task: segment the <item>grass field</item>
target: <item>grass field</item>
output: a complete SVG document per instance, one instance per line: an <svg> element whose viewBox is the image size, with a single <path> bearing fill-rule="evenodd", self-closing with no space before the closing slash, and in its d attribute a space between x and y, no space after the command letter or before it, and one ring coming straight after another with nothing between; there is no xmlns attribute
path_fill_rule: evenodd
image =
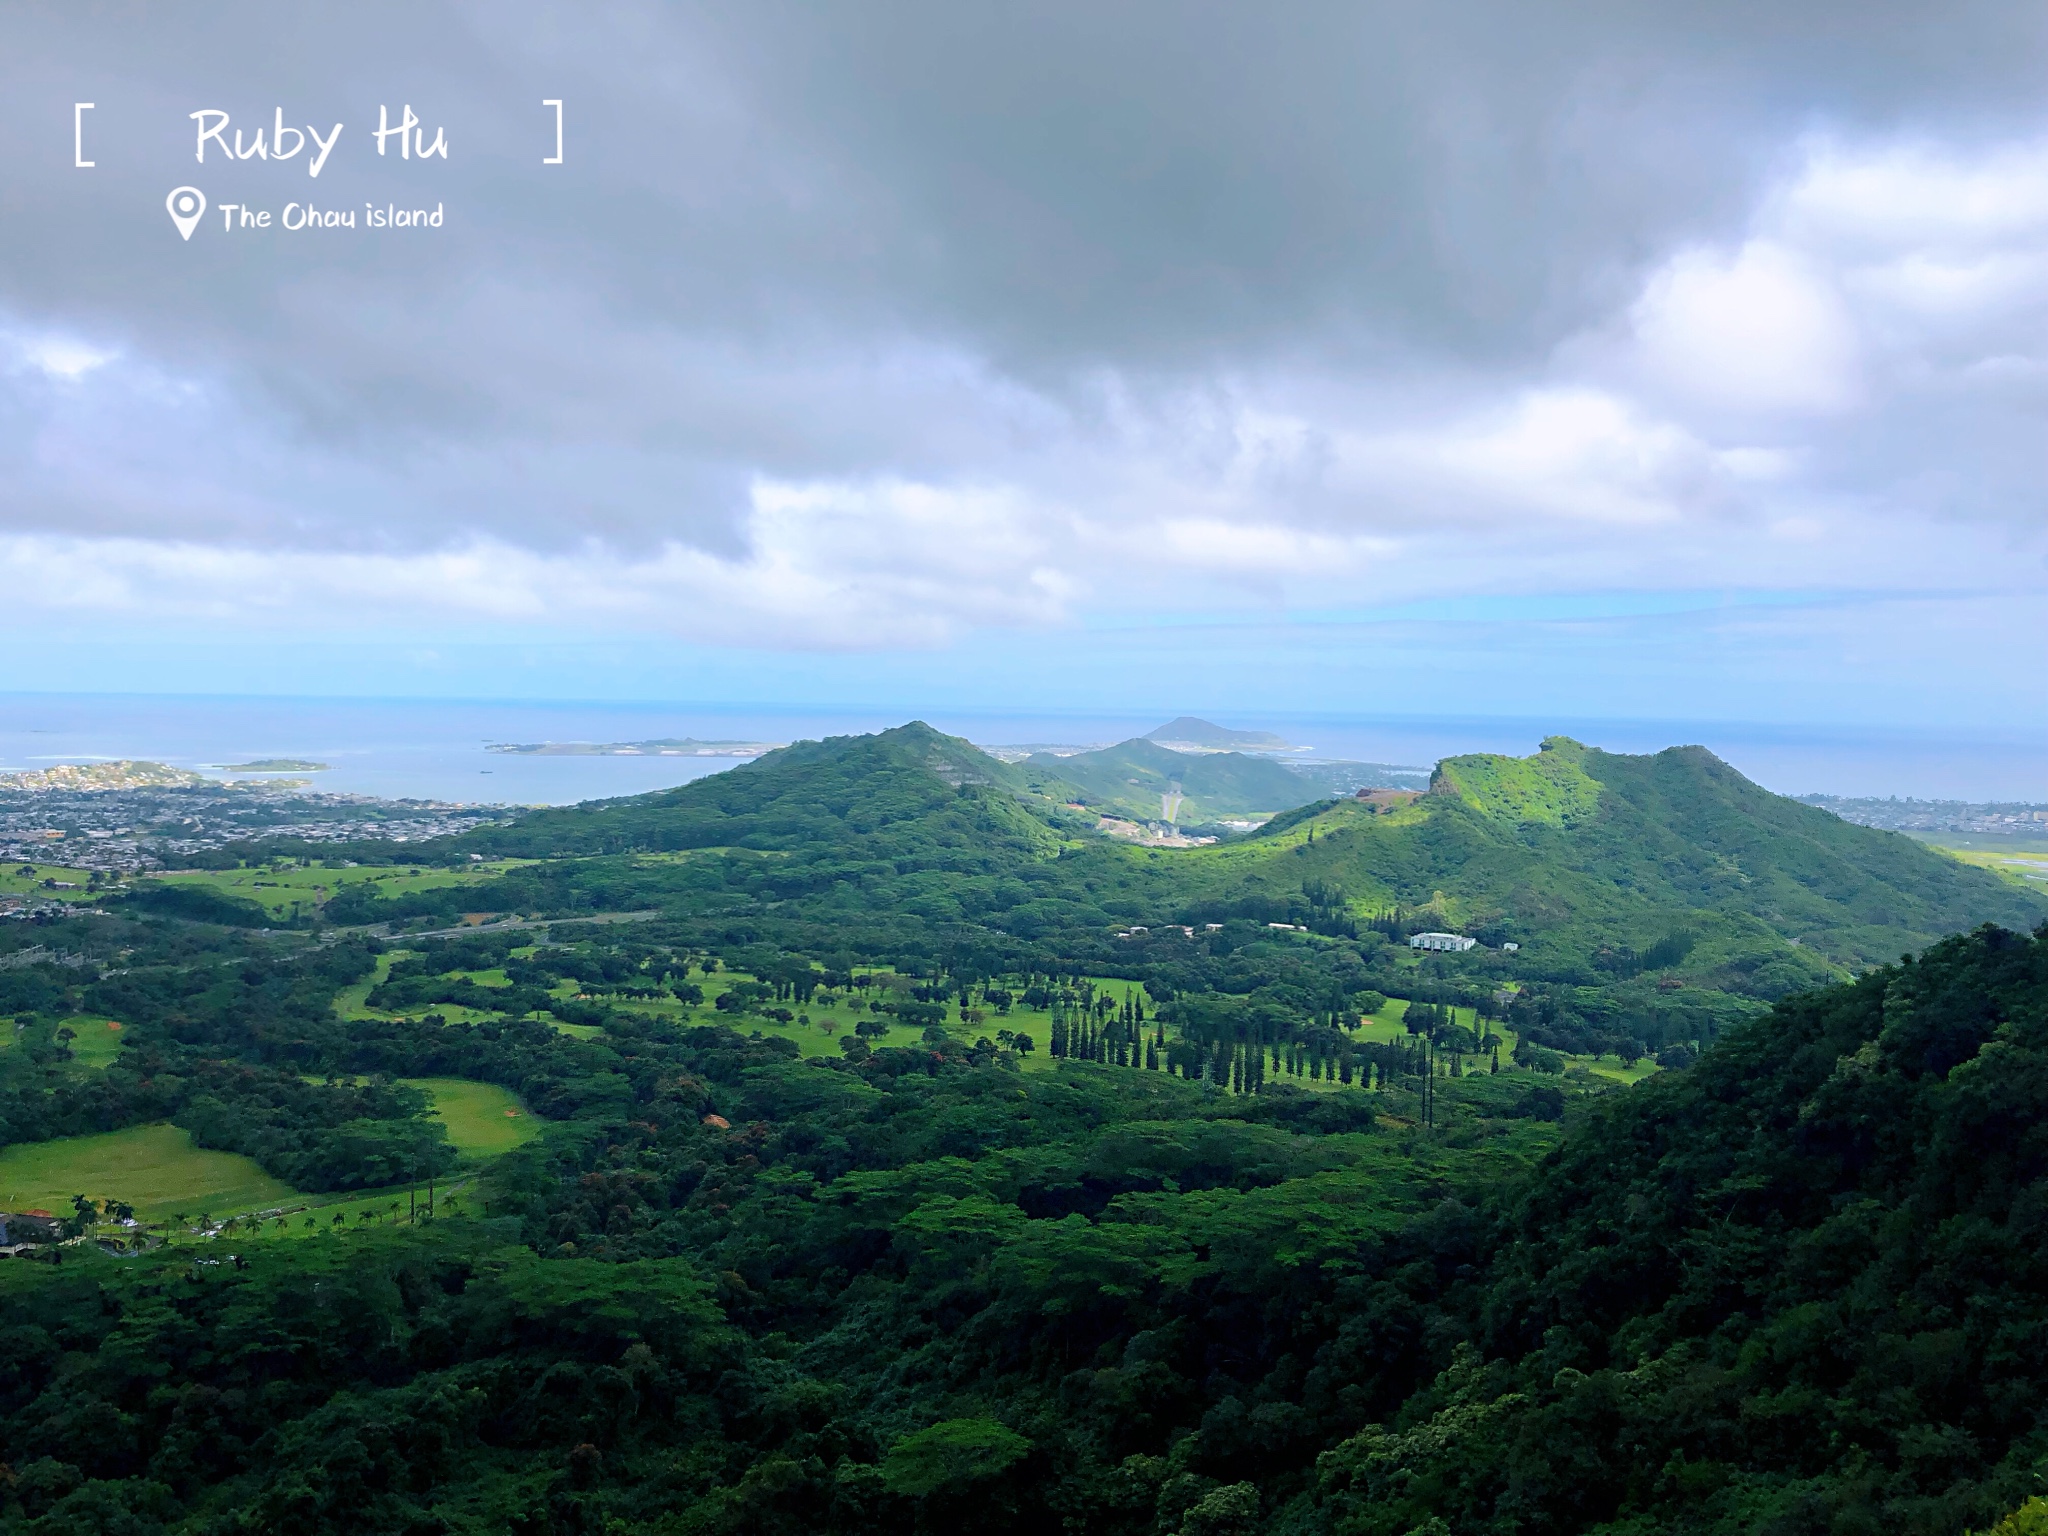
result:
<svg viewBox="0 0 2048 1536"><path fill-rule="evenodd" d="M363 980L342 989L336 995L334 1005L336 1015L344 1021L385 1018L390 1016L368 1008L366 1002L369 993L388 979L392 964L407 952L399 950L388 950L376 957L371 974Z"/></svg>
<svg viewBox="0 0 2048 1536"><path fill-rule="evenodd" d="M87 891L88 871L57 864L8 862L0 865L0 895L49 900L83 901L97 896L99 891ZM76 889L51 889L42 884L46 879L59 882ZM31 875L22 871L31 868L35 872Z"/></svg>
<svg viewBox="0 0 2048 1536"><path fill-rule="evenodd" d="M2048 847L1989 847L1981 845L1973 847L1939 845L1941 851L1962 862L1990 870L2007 879L2039 891L2044 883L2048 883Z"/></svg>
<svg viewBox="0 0 2048 1536"><path fill-rule="evenodd" d="M263 1224L257 1234L264 1238L303 1239L356 1231L368 1226L401 1224L427 1211L427 1189L423 1186L352 1193L344 1197L317 1197L304 1209ZM437 1211L444 1216L480 1213L480 1202L474 1201L474 1180L459 1177L435 1189Z"/></svg>
<svg viewBox="0 0 2048 1536"><path fill-rule="evenodd" d="M803 1058L837 1058L857 1022L889 1020L887 1034L869 1038L873 1047L913 1047L922 1044L923 1029L895 1023L889 1016L870 1014L865 996L852 995L833 1005L815 1000L797 1011L800 1020L786 1023L753 1015L720 1013L714 1008L715 1000L737 982L754 979L740 972L724 971L699 979L707 996L703 1005L687 1006L670 999L621 999L619 1011L655 1015L684 1023L722 1024L746 1034L792 1041ZM988 1009L979 1025L961 1022L956 1001L950 1005L945 1027L956 1040L994 1039L999 1029L1030 1037L1035 1047L1019 1063L1026 1071L1050 1071L1057 1062L1050 1054L1051 1012L1014 1005L1007 1015ZM1390 998L1381 1009L1365 1018L1353 1038L1362 1044L1406 1043L1410 1038L1405 1028L1406 1000ZM1659 1070L1647 1059L1627 1068L1616 1058L1566 1057L1567 1067L1582 1067L1607 1080L1629 1085ZM1126 990L1137 991L1137 984L1117 978L1090 978L1098 994L1106 994L1121 1006ZM1495 1022L1503 1065L1511 1064L1517 1036ZM601 1028L557 1023L556 1029L585 1039L602 1035ZM502 985L502 971L466 972L481 985ZM1288 1079L1309 1091L1339 1088L1332 1080ZM1456 1010L1456 1022L1481 1034L1480 1022L1471 1010ZM552 989L557 995L574 995L574 983L561 983ZM1480 1055L1466 1064L1484 1071L1489 1058ZM444 1010L452 1018L463 1010L451 1008Z"/></svg>
<svg viewBox="0 0 2048 1536"><path fill-rule="evenodd" d="M118 1023L97 1016L71 1016L60 1021L59 1028L70 1028L75 1036L70 1047L74 1058L80 1064L96 1068L104 1068L116 1058L120 1049L122 1030Z"/></svg>
<svg viewBox="0 0 2048 1536"><path fill-rule="evenodd" d="M378 956L371 976L339 991L334 1004L337 1015L345 1021L383 1019L397 1016L372 1009L367 1004L368 994L388 979L393 963L409 954L402 950L388 950ZM438 1014L448 1023L473 1023L495 1018L496 1014L452 1004L432 1004L409 1012L416 1014L426 1012ZM469 977L484 987L503 987L511 985L503 967L451 974ZM584 1039L600 1037L604 1031L596 1026L571 1024L548 1019L558 1032ZM576 991L573 983L562 983L551 989L557 996L570 996ZM515 954L531 954L530 949Z"/></svg>
<svg viewBox="0 0 2048 1536"><path fill-rule="evenodd" d="M294 1235L326 1230L339 1213L347 1226L389 1218L392 1203L405 1204L405 1191L382 1190L323 1196L303 1194L266 1174L250 1158L196 1147L187 1132L167 1123L95 1135L11 1146L0 1151L0 1210L42 1209L66 1216L76 1195L128 1202L144 1222L161 1223L180 1213L194 1220L207 1213L217 1221L261 1209L305 1205L320 1213L312 1229L296 1213L279 1232ZM435 1114L447 1125L451 1142L468 1158L493 1157L539 1135L540 1123L512 1093L498 1086L459 1079L406 1079L433 1096Z"/></svg>
<svg viewBox="0 0 2048 1536"><path fill-rule="evenodd" d="M1619 1057L1601 1057L1569 1056L1565 1060L1571 1066L1584 1066L1595 1076L1626 1085L1631 1085L1654 1075L1661 1070L1651 1058L1641 1058L1632 1066L1624 1066Z"/></svg>
<svg viewBox="0 0 2048 1536"><path fill-rule="evenodd" d="M753 1016L720 1014L710 1005L736 981L751 979L732 971L701 979L707 999L702 1007L686 1008L676 1003L635 1001L621 1005L624 1010L654 1013L684 1021L727 1024L743 1033L793 1040L803 1057L839 1057L841 1040L850 1036L857 1021L888 1018L868 1012L865 998L853 997L835 1007L813 1004L797 1012L809 1014L810 1023L783 1023ZM1026 1071L1049 1071L1056 1063L1050 1052L1051 1012L1014 1005L1007 1015L990 1010L978 1026L959 1021L957 1002L949 1004L948 1032L969 1042L983 1035L993 1040L1000 1029L1027 1036L1035 1048L1023 1056L1021 1064ZM1373 1042L1408 1038L1400 1022L1408 1004L1396 998L1367 1020L1357 1038ZM870 1045L908 1047L922 1044L922 1029L892 1023L886 1035L871 1038ZM1137 991L1137 984L1119 978L1091 978L1099 994L1105 992L1121 1006L1126 989ZM1321 1087L1303 1078L1303 1086ZM1154 1010L1147 999L1148 1016Z"/></svg>
<svg viewBox="0 0 2048 1536"><path fill-rule="evenodd" d="M337 992L334 1006L338 1016L345 1021L390 1019L398 1015L369 1008L367 1001L369 994L388 979L393 963L405 957L406 951L390 950L378 956L370 976ZM495 1017L487 1012L450 1004L434 1004L422 1009L408 1010L413 1013L430 1012L438 1014L447 1022L475 1022Z"/></svg>
<svg viewBox="0 0 2048 1536"><path fill-rule="evenodd" d="M540 1123L512 1092L497 1085L455 1078L426 1078L402 1080L432 1095L434 1115L447 1126L451 1143L466 1157L490 1157L508 1151L539 1134Z"/></svg>
<svg viewBox="0 0 2048 1536"><path fill-rule="evenodd" d="M482 888L507 869L528 861L502 860L455 869L439 869L400 865L362 865L351 868L314 867L254 868L219 871L175 871L149 877L170 883L207 885L229 895L258 902L272 915L282 918L318 907L344 886L376 881L383 895L396 897L416 891L462 886Z"/></svg>
<svg viewBox="0 0 2048 1536"><path fill-rule="evenodd" d="M0 1210L42 1209L67 1216L74 1196L125 1201L145 1223L160 1225L182 1213L192 1225L203 1213L218 1221L280 1206L310 1208L264 1225L264 1235L306 1236L330 1231L338 1214L344 1229L395 1219L393 1207L411 1210L407 1190L356 1191L345 1195L307 1195L273 1178L247 1157L195 1147L186 1131L167 1123L0 1149ZM489 1159L538 1136L541 1122L509 1091L496 1085L451 1078L405 1079L432 1096L434 1113L447 1126L450 1141L467 1160ZM74 1057L90 1065L103 1066L118 1048L119 1035L104 1019L72 1018ZM444 1188L442 1210L459 1209L467 1180L458 1178ZM454 1208L444 1204L449 1193L457 1195Z"/></svg>
<svg viewBox="0 0 2048 1536"><path fill-rule="evenodd" d="M145 1220L205 1212L221 1216L291 1202L296 1193L245 1157L196 1147L186 1131L168 1124L155 1124L96 1135L12 1146L0 1151L0 1210L45 1209L61 1215L70 1213L73 1195L124 1200Z"/></svg>

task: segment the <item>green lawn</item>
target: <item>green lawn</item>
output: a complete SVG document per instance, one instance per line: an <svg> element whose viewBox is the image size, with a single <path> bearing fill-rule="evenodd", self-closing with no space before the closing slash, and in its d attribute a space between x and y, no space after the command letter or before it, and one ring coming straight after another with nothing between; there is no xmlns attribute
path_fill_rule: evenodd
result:
<svg viewBox="0 0 2048 1536"><path fill-rule="evenodd" d="M366 1227L404 1224L427 1211L427 1189L424 1185L315 1198L309 1210L297 1211L261 1227L261 1237L299 1239L359 1231ZM480 1214L481 1202L475 1199L473 1180L459 1177L436 1187L436 1212L443 1216Z"/></svg>
<svg viewBox="0 0 2048 1536"><path fill-rule="evenodd" d="M408 956L408 950L388 950L377 957L372 974L365 979L340 990L335 999L336 1014L345 1021L390 1019L399 1015L373 1010L366 1004L369 994L388 979L393 963ZM431 1004L410 1013L432 1012L450 1023L471 1023L487 1021L499 1016L493 1013L452 1004ZM511 984L502 967L451 974L467 976L486 987L506 987ZM570 1024L548 1018L558 1032L584 1039L599 1037L604 1032L596 1026ZM574 983L562 983L552 989L555 995L567 997L575 993ZM531 949L514 954L531 954Z"/></svg>
<svg viewBox="0 0 2048 1536"><path fill-rule="evenodd" d="M851 1036L856 1022L868 1021L889 1022L887 1034L869 1038L872 1047L912 1047L922 1044L923 1028L897 1024L892 1016L870 1013L867 1002L887 994L850 995L834 1007L814 1002L791 1011L810 1017L808 1024L717 1012L712 1005L733 983L752 979L739 972L725 971L697 979L706 994L704 1006L689 1008L666 1001L621 1000L620 1009L663 1015L685 1023L721 1024L745 1034L792 1040L803 1057L840 1057L840 1041ZM999 1029L1030 1037L1035 1047L1020 1062L1025 1070L1050 1070L1051 1011L1013 1006L1007 1015L987 1008L979 1025L961 1022L957 998L949 1002L945 1027L953 1037L969 1044L979 1037L994 1039ZM1121 1007L1125 989L1137 990L1137 983L1111 978L1093 978L1098 993L1106 991ZM863 966L860 974L881 974ZM1022 983L1015 983L1010 990L1021 993ZM1148 1019L1153 1008L1147 998Z"/></svg>
<svg viewBox="0 0 2048 1536"><path fill-rule="evenodd" d="M850 1035L857 1021L885 1017L868 1013L865 998L850 997L836 1007L814 1003L796 1012L809 1014L810 1023L784 1023L754 1016L717 1013L710 1004L736 981L751 979L738 972L724 971L699 979L706 991L705 1005L691 1009L668 1001L622 1001L621 1010L660 1014L682 1022L723 1024L744 1034L793 1040L803 1058L840 1056L839 1042ZM960 1022L957 1001L950 1003L946 1028L957 1039L993 1038L999 1029L1030 1036L1036 1048L1021 1059L1025 1071L1045 1071L1056 1065L1050 1052L1051 1012L1014 1006L1006 1016L989 1009L979 1026ZM1352 1038L1362 1044L1408 1043L1412 1038L1405 1029L1406 999L1389 999L1381 1009L1365 1018ZM1647 1058L1627 1068L1616 1057L1566 1056L1566 1066L1584 1067L1599 1078L1625 1085L1636 1083L1660 1070ZM892 1023L887 1035L869 1040L871 1045L909 1047L922 1044L922 1030ZM1512 1067L1517 1035L1497 1020L1490 1027L1498 1038L1503 1069ZM1121 1007L1126 987L1136 991L1136 984L1115 978L1092 978L1098 993L1106 992ZM1310 1091L1337 1090L1337 1081L1289 1077L1288 1083ZM1455 1022L1480 1034L1483 1027L1472 1009L1456 1009ZM1485 1072L1490 1064L1490 1052L1466 1059L1467 1069ZM565 1031L589 1036L602 1033L596 1027L556 1026ZM1147 1038L1152 1034L1152 1002L1141 992L1148 1008ZM1012 992L1022 992L1022 983L1011 983Z"/></svg>
<svg viewBox="0 0 2048 1536"><path fill-rule="evenodd" d="M69 1028L76 1035L70 1047L75 1060L81 1064L96 1068L104 1068L116 1058L120 1049L122 1028L117 1022L94 1016L71 1016L60 1021L59 1028Z"/></svg>
<svg viewBox="0 0 2048 1536"><path fill-rule="evenodd" d="M195 1147L187 1131L166 1123L0 1149L0 1210L42 1209L68 1215L73 1195L117 1199L132 1205L143 1220L158 1221L181 1213L193 1218L208 1212L217 1220L258 1209L305 1203L322 1208L321 1225L331 1222L331 1205L356 1222L363 1211L385 1212L394 1196L389 1190L325 1197L302 1194L264 1173L254 1161L238 1155ZM434 1111L448 1127L450 1140L465 1156L489 1158L537 1136L540 1123L513 1094L499 1086L460 1079L406 1079L434 1097ZM70 1020L79 1033L74 1053L91 1037L81 1024L107 1022ZM294 1231L303 1224L293 1216Z"/></svg>
<svg viewBox="0 0 2048 1536"><path fill-rule="evenodd" d="M369 994L388 979L393 963L410 953L402 950L388 950L377 957L371 976L338 991L334 1006L338 1017L346 1021L392 1019L400 1015L371 1009L366 1002ZM496 1018L497 1014L453 1004L431 1004L410 1013L432 1012L448 1023L474 1023ZM501 986L508 985L500 970L463 973L479 979L479 985ZM496 981L485 979L495 975Z"/></svg>
<svg viewBox="0 0 2048 1536"><path fill-rule="evenodd" d="M692 1007L667 999L620 999L619 1010L666 1017L684 1024L716 1024L734 1028L743 1034L793 1041L802 1058L841 1056L840 1042L850 1036L857 1022L890 1018L867 1011L868 998L854 993L831 1005L816 1000L795 1011L809 1022L782 1022L752 1015L720 1013L711 1005L735 983L754 979L734 970L699 978L706 994L705 1004ZM1021 1058L1026 1071L1049 1071L1056 1063L1050 1053L1051 1013L1015 1005L1006 1015L987 1008L979 1025L960 1021L957 1000L948 1005L947 1031L963 1043L1004 1030L1028 1036L1036 1047ZM1406 999L1389 999L1381 1009L1365 1018L1353 1038L1361 1043L1407 1043L1411 1039L1405 1027ZM1627 1068L1616 1058L1567 1057L1567 1066L1583 1066L1600 1078L1623 1084L1638 1082L1658 1069L1647 1059ZM914 1047L922 1044L922 1029L891 1021L887 1034L869 1039L872 1047ZM1091 978L1098 994L1106 994L1121 1006L1126 990L1137 991L1136 984L1117 978ZM1491 1027L1499 1039L1503 1066L1512 1065L1516 1035L1497 1021ZM584 1039L603 1035L600 1027L555 1023L557 1030ZM1480 1034L1483 1028L1472 1009L1455 1010L1456 1022ZM1309 1090L1334 1089L1342 1085L1304 1077L1288 1081ZM501 984L502 972L467 972L481 985ZM1491 1057L1484 1053L1467 1061L1468 1068L1485 1071ZM576 983L560 982L552 990L557 996L575 996ZM466 1011L451 1007L440 1010L452 1018ZM1012 982L1011 991L1022 992L1022 983ZM388 967L388 960L380 960L379 975ZM1140 992L1150 1014L1154 1005Z"/></svg>
<svg viewBox="0 0 2048 1536"><path fill-rule="evenodd" d="M49 863L32 863L8 862L0 865L0 896L83 901L99 895L98 890L88 891L87 884L90 877L88 871ZM77 888L56 890L44 887L47 879ZM34 868L33 876L22 873L25 868Z"/></svg>
<svg viewBox="0 0 2048 1536"><path fill-rule="evenodd" d="M1602 1057L1568 1056L1566 1060L1569 1066L1583 1065L1596 1077L1627 1085L1633 1085L1661 1070L1651 1058L1641 1058L1632 1066L1625 1066L1619 1057Z"/></svg>
<svg viewBox="0 0 2048 1536"><path fill-rule="evenodd" d="M432 1095L434 1114L447 1126L451 1143L466 1156L487 1157L508 1151L539 1134L540 1123L512 1092L497 1085L456 1078L416 1078L403 1081Z"/></svg>
<svg viewBox="0 0 2048 1536"><path fill-rule="evenodd" d="M217 871L176 871L148 877L176 884L203 884L233 896L258 902L273 916L288 917L296 910L310 911L323 903L343 886L376 881L383 895L396 897L418 891L456 886L483 886L509 868L528 861L497 860L456 870L402 865L361 865L351 868L310 867L254 868Z"/></svg>
<svg viewBox="0 0 2048 1536"><path fill-rule="evenodd" d="M289 1186L265 1174L255 1162L239 1155L197 1148L186 1131L166 1123L94 1135L17 1145L0 1150L0 1210L42 1209L68 1215L73 1195L124 1200L144 1219L209 1212L216 1217L293 1202L298 1198Z"/></svg>
<svg viewBox="0 0 2048 1536"><path fill-rule="evenodd" d="M2048 879L2048 849L2018 844L2008 847L1985 846L1990 840L1986 838L1982 844L1965 847L1938 845L1940 851L1961 862L1992 871L2008 881L2039 891Z"/></svg>
<svg viewBox="0 0 2048 1536"><path fill-rule="evenodd" d="M672 1002L622 1002L622 1009L661 1014L683 1021L726 1024L744 1033L792 1040L804 1057L839 1057L839 1042L850 1035L856 1022L887 1017L867 1011L867 998L852 995L835 1007L813 1003L795 1012L809 1015L810 1022L786 1024L753 1016L717 1013L710 1005L735 982L750 979L738 972L724 971L699 980L706 990L706 1005L688 1010ZM1025 1070L1044 1071L1056 1064L1050 1053L1051 1012L1014 1005L1006 1015L987 1008L981 1024L969 1025L960 1021L957 1000L948 1004L947 1030L965 1042L1005 1030L1030 1037L1035 1048L1021 1059ZM1408 1005L1403 999L1390 999L1380 1011L1367 1017L1354 1038L1371 1044L1410 1040L1402 1022ZM1127 989L1144 1000L1148 1012L1147 1037L1151 1036L1154 1005L1135 983L1117 978L1091 978L1098 994L1108 994L1120 1008ZM871 1045L908 1047L922 1044L922 1029L892 1023L886 1035L871 1039ZM1503 1036L1503 1058L1512 1051L1513 1035L1495 1024L1495 1032ZM1458 1023L1477 1028L1470 1010L1459 1010ZM1322 1088L1322 1082L1300 1078L1301 1087ZM1022 982L1012 982L1009 990L1021 994ZM1620 1074L1618 1063L1610 1075Z"/></svg>
<svg viewBox="0 0 2048 1536"><path fill-rule="evenodd" d="M337 1016L343 1020L383 1019L391 1016L366 1007L369 992L389 979L389 973L394 962L406 955L407 951L391 949L376 956L371 975L340 990L335 997L334 1006Z"/></svg>

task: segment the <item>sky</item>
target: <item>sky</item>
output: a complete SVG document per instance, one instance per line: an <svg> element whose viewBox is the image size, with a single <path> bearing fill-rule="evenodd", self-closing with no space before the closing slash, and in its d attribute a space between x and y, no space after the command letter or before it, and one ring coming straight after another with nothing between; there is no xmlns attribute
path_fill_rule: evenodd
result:
<svg viewBox="0 0 2048 1536"><path fill-rule="evenodd" d="M1204 4L266 4L10 6L0 19L0 690L416 695L1098 710L1408 712L2034 729L2048 713L2048 10L2013 4ZM165 200L185 185L208 205L183 236ZM433 214L422 227L371 227L385 208Z"/></svg>

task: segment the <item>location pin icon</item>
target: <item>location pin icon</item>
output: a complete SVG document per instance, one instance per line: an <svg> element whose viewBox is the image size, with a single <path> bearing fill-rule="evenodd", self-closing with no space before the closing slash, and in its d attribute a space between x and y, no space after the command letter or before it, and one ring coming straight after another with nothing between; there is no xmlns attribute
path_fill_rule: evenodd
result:
<svg viewBox="0 0 2048 1536"><path fill-rule="evenodd" d="M187 241L206 209L207 203L204 194L196 187L182 186L173 190L166 199L166 207L182 238Z"/></svg>

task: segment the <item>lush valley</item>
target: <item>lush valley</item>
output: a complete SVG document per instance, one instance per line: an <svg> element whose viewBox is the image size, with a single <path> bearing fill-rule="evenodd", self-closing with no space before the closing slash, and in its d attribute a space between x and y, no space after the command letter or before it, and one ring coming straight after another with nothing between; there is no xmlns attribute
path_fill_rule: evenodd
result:
<svg viewBox="0 0 2048 1536"><path fill-rule="evenodd" d="M849 1532L990 1530L1171 1534L1959 1530L1987 1526L2040 1490L2048 1306L2037 1227L2048 1200L2048 902L2015 881L1760 790L1698 748L1620 757L1556 738L1534 757L1448 759L1426 794L1312 799L1206 848L1137 848L1100 837L1084 771L1121 772L1167 749L1126 742L1115 765L1000 761L919 726L792 747L675 791L534 814L406 848L251 844L224 868L132 882L0 933L0 1186L13 1159L49 1189L63 1158L94 1184L8 1235L29 1245L0 1269L0 1529L30 1532ZM222 1180L239 1168L258 1209L178 1209L177 1178ZM1289 767L1217 750L1155 767L1228 776ZM1434 929L1476 938L1462 953L1409 947Z"/></svg>

